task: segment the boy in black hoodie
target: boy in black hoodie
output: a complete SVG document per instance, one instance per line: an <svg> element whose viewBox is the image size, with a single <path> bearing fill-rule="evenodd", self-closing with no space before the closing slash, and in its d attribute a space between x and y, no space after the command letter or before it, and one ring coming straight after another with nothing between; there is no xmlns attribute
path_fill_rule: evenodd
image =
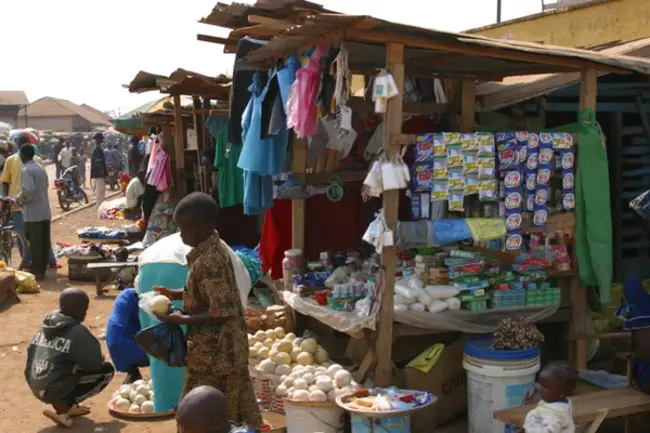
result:
<svg viewBox="0 0 650 433"><path fill-rule="evenodd" d="M96 395L108 385L114 376L115 371L112 365L104 360L99 342L83 324L89 305L88 295L80 289L68 288L61 293L59 300L60 311L50 314L43 320L41 329L33 338L28 349L28 355L25 372L26 380L33 393L40 400L53 406L54 410L46 409L43 414L61 426L68 427L72 425L72 417L85 415L90 412L90 408L79 403Z"/></svg>

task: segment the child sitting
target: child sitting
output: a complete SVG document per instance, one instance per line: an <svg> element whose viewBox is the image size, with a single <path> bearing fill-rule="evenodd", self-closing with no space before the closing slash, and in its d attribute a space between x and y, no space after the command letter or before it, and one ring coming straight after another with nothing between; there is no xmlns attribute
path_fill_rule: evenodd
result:
<svg viewBox="0 0 650 433"><path fill-rule="evenodd" d="M566 362L550 364L540 372L538 383L541 399L536 408L530 411L525 418L524 429L525 433L575 433L575 427L573 419L571 402L566 398L572 394L576 386L578 375L573 366Z"/></svg>

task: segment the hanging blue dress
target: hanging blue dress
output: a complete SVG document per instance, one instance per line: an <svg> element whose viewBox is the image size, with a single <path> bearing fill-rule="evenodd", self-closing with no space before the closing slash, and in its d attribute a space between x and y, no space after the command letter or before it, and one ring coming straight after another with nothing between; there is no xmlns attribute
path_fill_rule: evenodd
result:
<svg viewBox="0 0 650 433"><path fill-rule="evenodd" d="M268 138L262 139L262 103L268 91L270 83L277 73L275 69L269 72L269 79L266 86L262 89L258 73L254 75L252 84L249 88L251 98L244 112L242 120L242 140L243 146L237 166L244 170L244 212L248 215L259 215L272 206L273 198L273 176L281 174L287 154L289 133L286 127L280 129L277 134Z"/></svg>

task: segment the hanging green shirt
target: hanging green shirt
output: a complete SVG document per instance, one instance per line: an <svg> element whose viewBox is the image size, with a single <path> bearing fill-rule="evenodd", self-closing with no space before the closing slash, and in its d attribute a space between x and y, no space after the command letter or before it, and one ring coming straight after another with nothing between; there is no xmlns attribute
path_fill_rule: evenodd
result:
<svg viewBox="0 0 650 433"><path fill-rule="evenodd" d="M243 170L236 166L243 146L233 145L227 141L227 129L223 128L215 135L215 155L214 166L218 171L218 181L219 203L221 207L230 207L243 203L244 189Z"/></svg>

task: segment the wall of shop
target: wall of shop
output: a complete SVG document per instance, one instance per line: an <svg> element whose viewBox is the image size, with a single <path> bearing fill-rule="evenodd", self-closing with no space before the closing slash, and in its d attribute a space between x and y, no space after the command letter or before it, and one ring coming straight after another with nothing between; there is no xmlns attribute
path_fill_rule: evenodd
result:
<svg viewBox="0 0 650 433"><path fill-rule="evenodd" d="M0 122L6 123L15 127L17 122L17 117L20 106L5 106L0 108Z"/></svg>
<svg viewBox="0 0 650 433"><path fill-rule="evenodd" d="M592 47L619 40L632 40L646 37L650 37L650 0L605 0L530 16L505 22L500 24L466 31L468 32L495 38L510 39L573 47Z"/></svg>

